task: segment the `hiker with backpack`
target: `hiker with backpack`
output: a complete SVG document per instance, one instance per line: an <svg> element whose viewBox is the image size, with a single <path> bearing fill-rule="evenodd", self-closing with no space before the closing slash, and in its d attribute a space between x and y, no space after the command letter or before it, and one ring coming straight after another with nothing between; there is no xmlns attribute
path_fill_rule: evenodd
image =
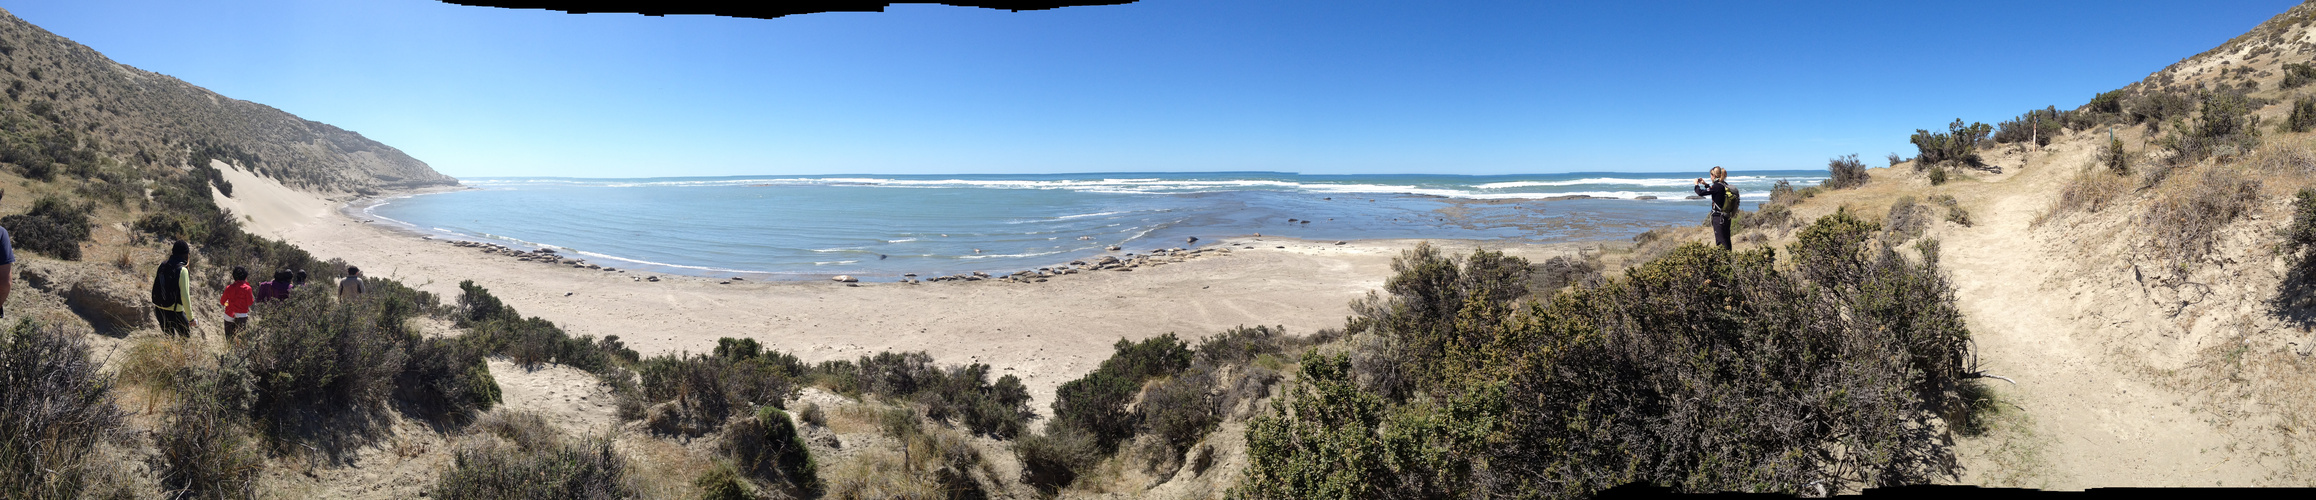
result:
<svg viewBox="0 0 2316 500"><path fill-rule="evenodd" d="M154 276L151 297L156 318L163 332L187 337L194 322L189 314L190 306L190 278L187 266L190 256L190 245L182 240L173 241L169 258L158 266Z"/></svg>
<svg viewBox="0 0 2316 500"><path fill-rule="evenodd" d="M1712 180L1709 185L1704 178L1698 178L1693 189L1697 196L1708 197L1712 204L1710 223L1713 228L1717 245L1726 250L1732 249L1731 236L1731 221L1739 210L1739 191L1726 184L1727 171L1722 167L1716 166L1709 170Z"/></svg>

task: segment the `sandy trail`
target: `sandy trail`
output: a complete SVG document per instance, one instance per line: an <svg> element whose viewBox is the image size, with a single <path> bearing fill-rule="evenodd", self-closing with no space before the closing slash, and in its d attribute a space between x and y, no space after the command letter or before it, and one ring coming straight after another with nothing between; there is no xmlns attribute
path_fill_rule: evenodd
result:
<svg viewBox="0 0 2316 500"><path fill-rule="evenodd" d="M2006 482L1994 477L2036 477L2021 486L2073 489L2115 486L2251 486L2268 474L2257 464L2231 453L2234 440L2190 409L2190 402L2180 394L2146 383L2102 344L2123 332L2103 328L2099 321L2080 321L2074 293L2056 286L2053 278L2073 271L2059 261L2061 253L2029 227L2029 222L2048 204L2047 197L2026 191L2040 187L2013 182L2007 195L1993 198L1976 227L1956 228L1945 236L1942 263L1954 281L1959 302L1975 338L1982 370L2016 379L2016 386L1991 380L2002 401L2026 415L2022 429L1999 429L1985 438L1962 440L1966 483ZM2025 446L2039 448L2039 460L1999 464L1970 456L1998 446L2001 440L2021 440Z"/></svg>

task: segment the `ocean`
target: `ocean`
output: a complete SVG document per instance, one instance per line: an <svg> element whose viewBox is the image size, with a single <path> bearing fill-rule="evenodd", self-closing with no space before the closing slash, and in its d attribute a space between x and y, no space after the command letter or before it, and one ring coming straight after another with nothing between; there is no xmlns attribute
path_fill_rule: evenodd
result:
<svg viewBox="0 0 2316 500"><path fill-rule="evenodd" d="M611 179L525 177L461 179L471 189L375 199L349 208L361 216L441 239L487 242L518 248L554 248L604 266L693 275L758 279L817 279L846 274L868 281L892 281L909 272L927 277L975 271L1011 273L1104 254L1111 245L1136 254L1159 248L1204 246L1226 237L1259 235L1317 240L1433 238L1531 243L1623 239L1655 227L1703 223L1709 209L1704 201L1687 200L1694 173L1580 173L1476 176L1448 175L1310 175L1265 172L1006 175L751 176ZM1751 207L1765 201L1774 182L1787 181L1799 189L1825 180L1822 170L1732 172L1730 180Z"/></svg>

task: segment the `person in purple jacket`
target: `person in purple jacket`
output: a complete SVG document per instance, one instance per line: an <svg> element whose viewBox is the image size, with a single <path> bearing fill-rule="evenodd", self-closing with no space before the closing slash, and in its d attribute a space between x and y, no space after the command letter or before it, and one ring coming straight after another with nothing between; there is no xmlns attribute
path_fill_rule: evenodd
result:
<svg viewBox="0 0 2316 500"><path fill-rule="evenodd" d="M255 292L257 303L265 303L288 298L293 287L294 273L286 269L275 271L272 280L259 284Z"/></svg>

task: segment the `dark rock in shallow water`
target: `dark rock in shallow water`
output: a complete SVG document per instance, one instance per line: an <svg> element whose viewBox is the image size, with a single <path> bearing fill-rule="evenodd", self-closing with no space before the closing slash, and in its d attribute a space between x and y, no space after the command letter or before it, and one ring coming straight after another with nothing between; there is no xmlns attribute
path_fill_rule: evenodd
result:
<svg viewBox="0 0 2316 500"><path fill-rule="evenodd" d="M1654 200L1659 198L1656 196L1648 195L1644 195L1634 198L1637 200Z"/></svg>
<svg viewBox="0 0 2316 500"><path fill-rule="evenodd" d="M1701 196L1691 195L1684 198L1687 200L1699 200L1705 198Z"/></svg>

